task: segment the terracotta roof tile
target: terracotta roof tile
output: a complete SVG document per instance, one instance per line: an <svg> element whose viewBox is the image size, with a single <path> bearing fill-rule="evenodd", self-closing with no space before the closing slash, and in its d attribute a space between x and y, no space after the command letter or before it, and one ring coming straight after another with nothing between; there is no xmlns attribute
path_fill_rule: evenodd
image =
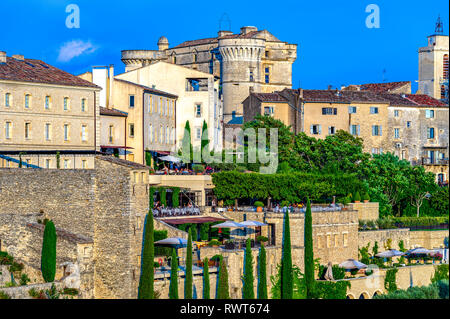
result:
<svg viewBox="0 0 450 319"><path fill-rule="evenodd" d="M263 102L287 102L287 99L276 92L272 93L252 93L252 95L256 97L258 99Z"/></svg>
<svg viewBox="0 0 450 319"><path fill-rule="evenodd" d="M360 85L360 89L365 91L369 91L377 93L382 93L389 92L393 90L409 84L411 83L408 81L402 81L400 82L396 82L376 83L369 83Z"/></svg>
<svg viewBox="0 0 450 319"><path fill-rule="evenodd" d="M448 108L448 104L446 104L434 98L424 94L408 94L407 93L406 98L420 105L425 106L434 106L443 107L447 106Z"/></svg>
<svg viewBox="0 0 450 319"><path fill-rule="evenodd" d="M103 107L100 106L100 115L114 116L127 117L128 115L128 113L115 109L111 109Z"/></svg>
<svg viewBox="0 0 450 319"><path fill-rule="evenodd" d="M60 85L82 87L90 87L98 89L102 89L100 87L90 82L73 75L39 60L29 59L19 60L11 57L7 57L7 63L0 63L0 80L27 82L51 84Z"/></svg>
<svg viewBox="0 0 450 319"><path fill-rule="evenodd" d="M107 161L111 163L127 167L137 169L150 169L150 167L145 165L144 165L134 162L129 161L114 157L115 156L104 156L98 155L95 157L101 160Z"/></svg>

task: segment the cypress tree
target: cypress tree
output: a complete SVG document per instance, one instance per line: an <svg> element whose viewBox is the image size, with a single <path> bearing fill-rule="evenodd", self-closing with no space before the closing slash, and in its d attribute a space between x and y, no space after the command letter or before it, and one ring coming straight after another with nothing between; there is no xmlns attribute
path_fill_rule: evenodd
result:
<svg viewBox="0 0 450 319"><path fill-rule="evenodd" d="M57 239L56 230L53 222L51 220L46 222L44 230L41 257L41 271L45 282L53 282L55 277L56 269L56 245Z"/></svg>
<svg viewBox="0 0 450 319"><path fill-rule="evenodd" d="M266 253L264 245L262 243L259 255L258 268L258 296L257 294L258 299L268 299L267 285L266 264Z"/></svg>
<svg viewBox="0 0 450 319"><path fill-rule="evenodd" d="M288 210L287 212L286 210L284 218L284 235L282 247L281 275L281 299L293 299L293 283L292 264L291 247L290 230Z"/></svg>
<svg viewBox="0 0 450 319"><path fill-rule="evenodd" d="M164 205L164 207L168 207L167 206L166 189L164 187L160 187L159 190L160 197L160 201L161 205Z"/></svg>
<svg viewBox="0 0 450 319"><path fill-rule="evenodd" d="M243 297L243 299L253 299L255 298L254 293L254 288L253 265L252 252L251 248L250 239L247 239L246 244L245 257L244 274Z"/></svg>
<svg viewBox="0 0 450 319"><path fill-rule="evenodd" d="M186 256L185 284L184 289L184 298L187 299L192 299L193 295L193 284L192 263L192 228L190 228L188 232L188 238Z"/></svg>
<svg viewBox="0 0 450 319"><path fill-rule="evenodd" d="M169 290L169 299L178 299L178 264L177 260L176 249L174 248L172 252L171 265L171 274Z"/></svg>
<svg viewBox="0 0 450 319"><path fill-rule="evenodd" d="M153 213L149 212L146 217L144 227L144 231L143 246L141 262L141 272L138 291L138 299L153 299L154 295L154 236Z"/></svg>
<svg viewBox="0 0 450 319"><path fill-rule="evenodd" d="M230 299L229 293L228 274L225 262L222 257L220 260L219 273L218 291L217 292L216 299Z"/></svg>
<svg viewBox="0 0 450 319"><path fill-rule="evenodd" d="M150 210L152 210L154 206L154 197L155 189L154 187L150 187L149 196L149 206Z"/></svg>
<svg viewBox="0 0 450 319"><path fill-rule="evenodd" d="M172 207L178 207L179 205L179 197L180 189L179 187L175 187L173 188L172 197Z"/></svg>
<svg viewBox="0 0 450 319"><path fill-rule="evenodd" d="M305 252L304 260L305 266L305 277L306 293L306 297L309 299L313 298L314 292L314 285L315 281L314 274L314 259L313 255L312 222L312 217L310 200L308 198L306 211L305 216L304 238Z"/></svg>
<svg viewBox="0 0 450 319"><path fill-rule="evenodd" d="M181 153L182 161L185 163L191 162L193 158L193 150L191 138L191 133L190 124L188 120L187 119L185 126L184 134L182 139L181 148Z"/></svg>
<svg viewBox="0 0 450 319"><path fill-rule="evenodd" d="M209 273L208 258L205 258L204 260L203 275L203 299L210 299L210 284Z"/></svg>
<svg viewBox="0 0 450 319"><path fill-rule="evenodd" d="M209 144L208 127L206 122L204 119L202 128L201 145L201 151L203 162L205 162L205 159L203 159L203 153L205 149L205 152L208 152Z"/></svg>

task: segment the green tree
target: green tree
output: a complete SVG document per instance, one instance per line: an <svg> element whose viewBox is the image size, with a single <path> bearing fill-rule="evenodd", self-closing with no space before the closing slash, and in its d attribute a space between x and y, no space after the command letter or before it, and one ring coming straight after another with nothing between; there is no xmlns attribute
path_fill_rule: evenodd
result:
<svg viewBox="0 0 450 319"><path fill-rule="evenodd" d="M257 298L260 299L268 299L267 283L266 264L266 253L265 249L264 244L262 244L260 249L258 263L258 279L257 294Z"/></svg>
<svg viewBox="0 0 450 319"><path fill-rule="evenodd" d="M56 268L56 246L57 238L56 229L53 222L50 219L45 225L43 237L42 251L41 256L41 270L43 278L46 282L53 282L55 278Z"/></svg>
<svg viewBox="0 0 450 319"><path fill-rule="evenodd" d="M407 190L411 205L417 208L417 218L420 214L420 208L423 204L423 200L427 198L431 192L433 192L436 187L434 173L426 172L422 166L416 166L409 169L408 178L409 176L408 190Z"/></svg>
<svg viewBox="0 0 450 319"><path fill-rule="evenodd" d="M167 206L166 189L164 187L160 187L159 190L160 197L160 201L161 205L164 205L164 207L168 207Z"/></svg>
<svg viewBox="0 0 450 319"><path fill-rule="evenodd" d="M178 207L179 205L179 197L180 189L179 187L175 187L173 188L172 197L172 206L174 207Z"/></svg>
<svg viewBox="0 0 450 319"><path fill-rule="evenodd" d="M314 285L315 281L314 276L314 268L313 245L312 222L312 216L310 200L308 198L306 211L305 215L304 228L304 236L305 254L304 258L305 266L305 279L307 298L309 299L313 298L314 294Z"/></svg>
<svg viewBox="0 0 450 319"><path fill-rule="evenodd" d="M138 299L153 299L154 295L154 234L153 215L151 212L147 214L145 221L144 228L143 246L142 253L141 272L138 291Z"/></svg>
<svg viewBox="0 0 450 319"><path fill-rule="evenodd" d="M244 272L243 281L244 281L243 286L243 299L253 299L255 298L254 293L254 288L253 265L253 259L252 254L251 243L250 239L247 239L246 243L245 258Z"/></svg>
<svg viewBox="0 0 450 319"><path fill-rule="evenodd" d="M230 299L229 291L228 274L228 273L225 261L221 257L220 261L219 272L219 277L218 288L216 296L216 299Z"/></svg>
<svg viewBox="0 0 450 319"><path fill-rule="evenodd" d="M397 268L387 269L385 276L384 285L385 288L388 292L389 293L393 292L397 290L396 277L398 270Z"/></svg>
<svg viewBox="0 0 450 319"><path fill-rule="evenodd" d="M286 210L284 218L284 234L282 248L281 274L281 299L292 299L293 295L293 278L292 267L291 244L289 218L288 212Z"/></svg>
<svg viewBox="0 0 450 319"><path fill-rule="evenodd" d="M172 252L171 263L171 273L169 291L169 299L178 299L178 264L177 260L176 249L174 248Z"/></svg>
<svg viewBox="0 0 450 319"><path fill-rule="evenodd" d="M192 262L192 228L190 228L188 232L188 238L186 254L186 265L185 276L184 297L186 299L192 299L193 297L193 283Z"/></svg>
<svg viewBox="0 0 450 319"><path fill-rule="evenodd" d="M205 160L205 156L206 154L206 158L209 154L209 144L208 127L206 122L204 119L202 127L201 142L202 161L204 164Z"/></svg>
<svg viewBox="0 0 450 319"><path fill-rule="evenodd" d="M154 205L154 199L155 189L154 187L150 187L149 196L149 206L150 210L153 209Z"/></svg>
<svg viewBox="0 0 450 319"><path fill-rule="evenodd" d="M209 269L208 262L209 262L208 258L205 258L203 262L204 265L203 270L203 299L210 299L210 288Z"/></svg>
<svg viewBox="0 0 450 319"><path fill-rule="evenodd" d="M57 169L60 169L60 153L58 150L56 153L56 163Z"/></svg>
<svg viewBox="0 0 450 319"><path fill-rule="evenodd" d="M181 144L181 149L179 153L183 162L186 163L192 162L193 156L193 150L191 136L191 130L189 121L186 121L184 133Z"/></svg>

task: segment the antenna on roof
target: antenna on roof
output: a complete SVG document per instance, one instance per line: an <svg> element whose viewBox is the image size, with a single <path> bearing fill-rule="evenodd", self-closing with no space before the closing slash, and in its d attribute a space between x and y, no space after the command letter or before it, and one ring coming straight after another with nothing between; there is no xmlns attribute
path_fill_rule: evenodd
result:
<svg viewBox="0 0 450 319"><path fill-rule="evenodd" d="M435 33L438 34L443 34L443 23L440 18L440 16L439 14L437 21L436 20Z"/></svg>
<svg viewBox="0 0 450 319"><path fill-rule="evenodd" d="M228 29L225 30L227 31L231 31L231 21L227 13L225 12L224 12L219 20L219 31L223 30L222 27L222 22L227 22L228 24Z"/></svg>
<svg viewBox="0 0 450 319"><path fill-rule="evenodd" d="M386 74L386 69L384 68L382 72L382 82L386 82L386 80L387 80L385 76Z"/></svg>

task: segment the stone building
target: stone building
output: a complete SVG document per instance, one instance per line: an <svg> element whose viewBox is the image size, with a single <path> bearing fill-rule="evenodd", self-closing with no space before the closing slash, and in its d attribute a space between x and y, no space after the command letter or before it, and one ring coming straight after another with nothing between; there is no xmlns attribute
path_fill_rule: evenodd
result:
<svg viewBox="0 0 450 319"><path fill-rule="evenodd" d="M439 34L437 31L435 34L428 36L428 41L427 46L419 48L418 52L419 56L419 87L418 89L420 93L428 95L436 99L448 100L449 61L449 39L448 35Z"/></svg>
<svg viewBox="0 0 450 319"><path fill-rule="evenodd" d="M78 76L105 88L101 92L100 105L105 107L102 113L109 112L109 117L103 116L105 125L101 130L108 140L114 135L117 140L123 141L122 145L116 145L102 144L102 149L110 153L119 152L125 159L139 163L145 164L145 154L148 150L154 154L167 154L175 149L176 141L177 95L156 89L152 86L148 86L135 82L131 82L114 76L114 68L111 64L109 67L94 67L92 72L87 72ZM112 123L111 113L118 115L126 113L126 127L122 129L120 123ZM115 122L119 121L116 117Z"/></svg>
<svg viewBox="0 0 450 319"><path fill-rule="evenodd" d="M281 41L266 30L259 30L255 27L245 26L240 29L240 33L236 34L230 31L219 31L216 37L187 41L170 48L168 39L162 36L158 42L158 50L122 50L122 60L125 64L128 71L148 65L156 61L165 61L208 73L220 78L220 95L223 94L224 110L223 114L225 123L229 122L233 115L242 116L242 102L248 95L250 87L256 92L270 93L274 91L292 87L292 65L297 57L297 45Z"/></svg>
<svg viewBox="0 0 450 319"><path fill-rule="evenodd" d="M95 169L64 170L0 168L0 237L1 247L26 266L25 270L33 282L42 282L40 263L43 227L40 223L46 218L53 221L57 229L57 281L65 275L65 265L75 265L80 271L79 285L83 298L136 298L139 281L143 226L148 209L148 167L111 156L95 156Z"/></svg>
<svg viewBox="0 0 450 319"><path fill-rule="evenodd" d="M173 151L179 151L184 134L186 122L189 121L191 130L191 140L193 147L197 147L201 146L202 126L205 120L208 126L209 148L220 151L222 148L222 104L218 94L219 88L218 80L211 74L174 64L160 61L161 62L155 62L141 68L135 69L116 76L116 80L123 81L164 91L177 96L175 125L176 147Z"/></svg>
<svg viewBox="0 0 450 319"><path fill-rule="evenodd" d="M371 83L356 85L350 85L341 87L341 90L346 91L369 91L375 93L383 93L406 94L411 94L411 81L402 81L400 82L391 82L375 83Z"/></svg>
<svg viewBox="0 0 450 319"><path fill-rule="evenodd" d="M399 95L387 94L383 97L390 100L390 105L388 108L388 135L390 142L388 149L400 158L410 161L414 165L423 165L426 170L432 172L436 175L436 181L442 183L448 182L449 134L449 108L447 104L426 95L414 94L416 95Z"/></svg>
<svg viewBox="0 0 450 319"><path fill-rule="evenodd" d="M114 155L124 159L127 154L127 150L126 141L127 119L128 113L112 108L100 107L100 126L101 132L100 136L101 150L102 152L114 154Z"/></svg>
<svg viewBox="0 0 450 319"><path fill-rule="evenodd" d="M100 150L100 118L98 101L100 88L94 84L74 76L39 60L31 59L26 59L21 55L7 57L5 52L0 53L0 167L18 167L18 153L27 153L22 158L24 165L29 164L41 167L56 167L55 151L60 151L62 168L82 168L93 167L94 160L92 154Z"/></svg>

